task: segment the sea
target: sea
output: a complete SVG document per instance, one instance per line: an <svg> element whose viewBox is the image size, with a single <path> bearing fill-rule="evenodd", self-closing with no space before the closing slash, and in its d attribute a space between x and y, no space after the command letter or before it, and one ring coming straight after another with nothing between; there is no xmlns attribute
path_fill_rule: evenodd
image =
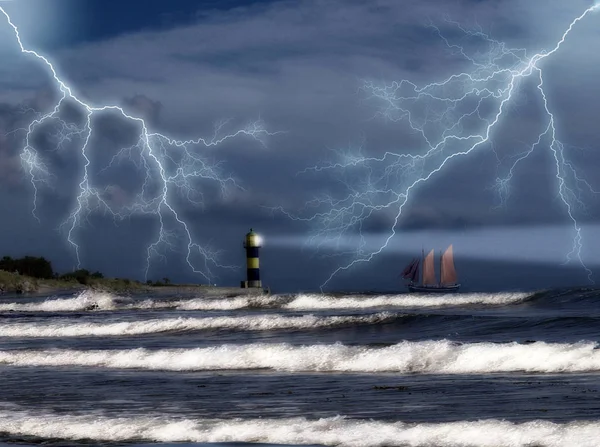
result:
<svg viewBox="0 0 600 447"><path fill-rule="evenodd" d="M334 446L600 446L600 291L592 289L563 289L542 292L482 293L431 296L406 294L293 294L262 296L203 296L198 292L126 296L90 291L41 297L4 296L0 300L0 445L101 446L313 445Z"/></svg>

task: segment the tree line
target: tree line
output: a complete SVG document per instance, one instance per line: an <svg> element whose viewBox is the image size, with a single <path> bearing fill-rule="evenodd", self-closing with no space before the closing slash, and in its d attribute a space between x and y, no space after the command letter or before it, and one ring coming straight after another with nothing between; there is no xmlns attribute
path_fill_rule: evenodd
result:
<svg viewBox="0 0 600 447"><path fill-rule="evenodd" d="M16 272L20 274L42 279L51 279L55 277L51 262L42 257L26 256L18 259L14 259L9 256L4 256L0 261L0 270L11 272Z"/></svg>
<svg viewBox="0 0 600 447"><path fill-rule="evenodd" d="M27 256L15 259L9 256L4 256L0 261L0 270L40 279L55 279L69 281L76 281L82 284L87 284L90 279L100 279L104 277L103 274L97 271L92 273L86 269L79 269L69 273L61 274L55 272L50 261L42 257Z"/></svg>
<svg viewBox="0 0 600 447"><path fill-rule="evenodd" d="M100 271L91 272L86 269L79 269L72 272L61 274L54 271L51 262L43 257L26 256L21 258L14 259L9 256L4 256L0 261L0 270L40 279L54 279L68 281L76 281L81 284L86 285L90 283L90 280L104 279L104 275ZM170 284L169 278L164 277L163 282L147 280L147 285L161 286ZM131 280L124 280L128 282Z"/></svg>

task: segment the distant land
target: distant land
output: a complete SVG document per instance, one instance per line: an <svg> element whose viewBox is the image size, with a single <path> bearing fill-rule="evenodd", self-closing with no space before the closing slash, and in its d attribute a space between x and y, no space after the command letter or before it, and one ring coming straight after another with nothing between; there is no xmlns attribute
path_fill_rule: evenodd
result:
<svg viewBox="0 0 600 447"><path fill-rule="evenodd" d="M160 280L142 282L125 278L105 278L101 272L91 272L86 269L79 269L72 272L61 274L54 272L51 262L42 257L27 256L16 259L6 256L0 259L0 294L51 294L60 292L85 290L90 289L118 293L132 293L155 292L159 291L167 293L188 292L197 292L203 295L224 294L240 295L245 294L257 294L262 293L262 289L244 289L237 287L219 287L206 284L172 284L169 278L165 277Z"/></svg>

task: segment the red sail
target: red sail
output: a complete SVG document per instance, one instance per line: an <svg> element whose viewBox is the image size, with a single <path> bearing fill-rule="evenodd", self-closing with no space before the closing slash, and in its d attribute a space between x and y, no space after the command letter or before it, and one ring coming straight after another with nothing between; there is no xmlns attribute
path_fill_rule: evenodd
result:
<svg viewBox="0 0 600 447"><path fill-rule="evenodd" d="M422 280L423 285L435 285L436 283L435 273L434 266L434 250L431 250L424 260L423 265L423 282Z"/></svg>
<svg viewBox="0 0 600 447"><path fill-rule="evenodd" d="M457 283L457 276L454 265L453 256L453 248L451 244L443 254L441 261L441 285L452 285Z"/></svg>

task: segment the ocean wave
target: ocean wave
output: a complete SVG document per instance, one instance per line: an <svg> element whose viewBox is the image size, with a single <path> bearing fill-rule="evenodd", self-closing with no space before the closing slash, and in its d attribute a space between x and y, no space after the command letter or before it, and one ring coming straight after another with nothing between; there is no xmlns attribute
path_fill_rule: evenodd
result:
<svg viewBox="0 0 600 447"><path fill-rule="evenodd" d="M494 420L464 421L437 423L411 423L348 419L340 416L315 420L303 418L261 419L248 420L192 419L135 416L127 417L109 417L98 415L61 415L48 413L13 410L0 412L0 431L8 435L71 440L118 441L193 442L202 443L233 442L266 443L296 445L342 445L354 447L411 446L469 447L568 446L588 447L597 446L600 435L600 423L596 421L590 422L575 422L560 424L542 420L538 420L522 423Z"/></svg>
<svg viewBox="0 0 600 447"><path fill-rule="evenodd" d="M239 297L220 299L210 299L200 298L169 303L148 301L145 305L149 308L156 308L167 305L179 310L235 310L257 308L275 308L287 310L326 310L349 309L392 308L446 307L472 305L487 305L498 306L523 302L531 295L527 293L500 293L494 294L474 293L472 294L453 294L433 296L429 295L415 295L411 294L395 295L338 297L318 294L310 294Z"/></svg>
<svg viewBox="0 0 600 447"><path fill-rule="evenodd" d="M255 309L284 309L287 299L277 295L266 295L264 296L242 296L230 298L205 298L207 297L188 299L179 299L168 301L157 301L149 299L135 305L142 309L158 309L169 308L177 310L198 310L203 311L221 310L225 311L230 310Z"/></svg>
<svg viewBox="0 0 600 447"><path fill-rule="evenodd" d="M129 321L110 323L88 323L54 322L49 324L23 323L0 324L0 337L45 337L122 336L172 332L177 332L219 329L257 331L293 329L309 329L330 328L351 325L364 325L391 322L403 315L384 312L371 315L359 316L319 316L313 315L293 316L271 315L255 315L232 317L176 318Z"/></svg>
<svg viewBox="0 0 600 447"><path fill-rule="evenodd" d="M110 293L88 290L80 293L76 297L66 298L48 299L43 301L35 302L26 302L0 303L0 311L35 312L59 312L82 311L95 309L110 310L116 309L124 299Z"/></svg>
<svg viewBox="0 0 600 447"><path fill-rule="evenodd" d="M519 303L527 300L530 294L524 293L506 293L486 294L482 293L442 295L436 296L406 294L397 295L337 297L317 294L254 296L242 296L227 298L215 298L201 297L189 299L178 298L169 300L153 299L137 300L121 297L106 292L86 291L75 297L50 299L40 302L18 303L0 303L0 311L39 312L66 312L71 311L106 310L155 309L194 310L207 311L215 310L268 309L301 310L363 309L376 308L414 308L423 307L427 308L478 305L500 306Z"/></svg>
<svg viewBox="0 0 600 447"><path fill-rule="evenodd" d="M439 341L404 342L386 347L350 346L339 344L298 346L285 343L269 344L262 343L243 345L221 345L208 348L151 350L141 348L128 350L18 350L0 351L0 363L19 366L87 366L111 368L184 371L269 369L288 372L381 372L459 374L480 374L504 372L518 372L559 373L600 371L600 351L595 343L556 344L541 342L527 344L509 343L470 343L462 344L443 340Z"/></svg>
<svg viewBox="0 0 600 447"><path fill-rule="evenodd" d="M478 293L470 294L452 294L432 296L415 294L393 295L386 295L371 297L333 297L314 294L299 295L283 306L287 309L297 309L301 310L312 309L344 309L348 308L361 309L377 307L434 307L476 305L503 305L519 303L527 299L531 295L527 293L498 293L492 294Z"/></svg>

